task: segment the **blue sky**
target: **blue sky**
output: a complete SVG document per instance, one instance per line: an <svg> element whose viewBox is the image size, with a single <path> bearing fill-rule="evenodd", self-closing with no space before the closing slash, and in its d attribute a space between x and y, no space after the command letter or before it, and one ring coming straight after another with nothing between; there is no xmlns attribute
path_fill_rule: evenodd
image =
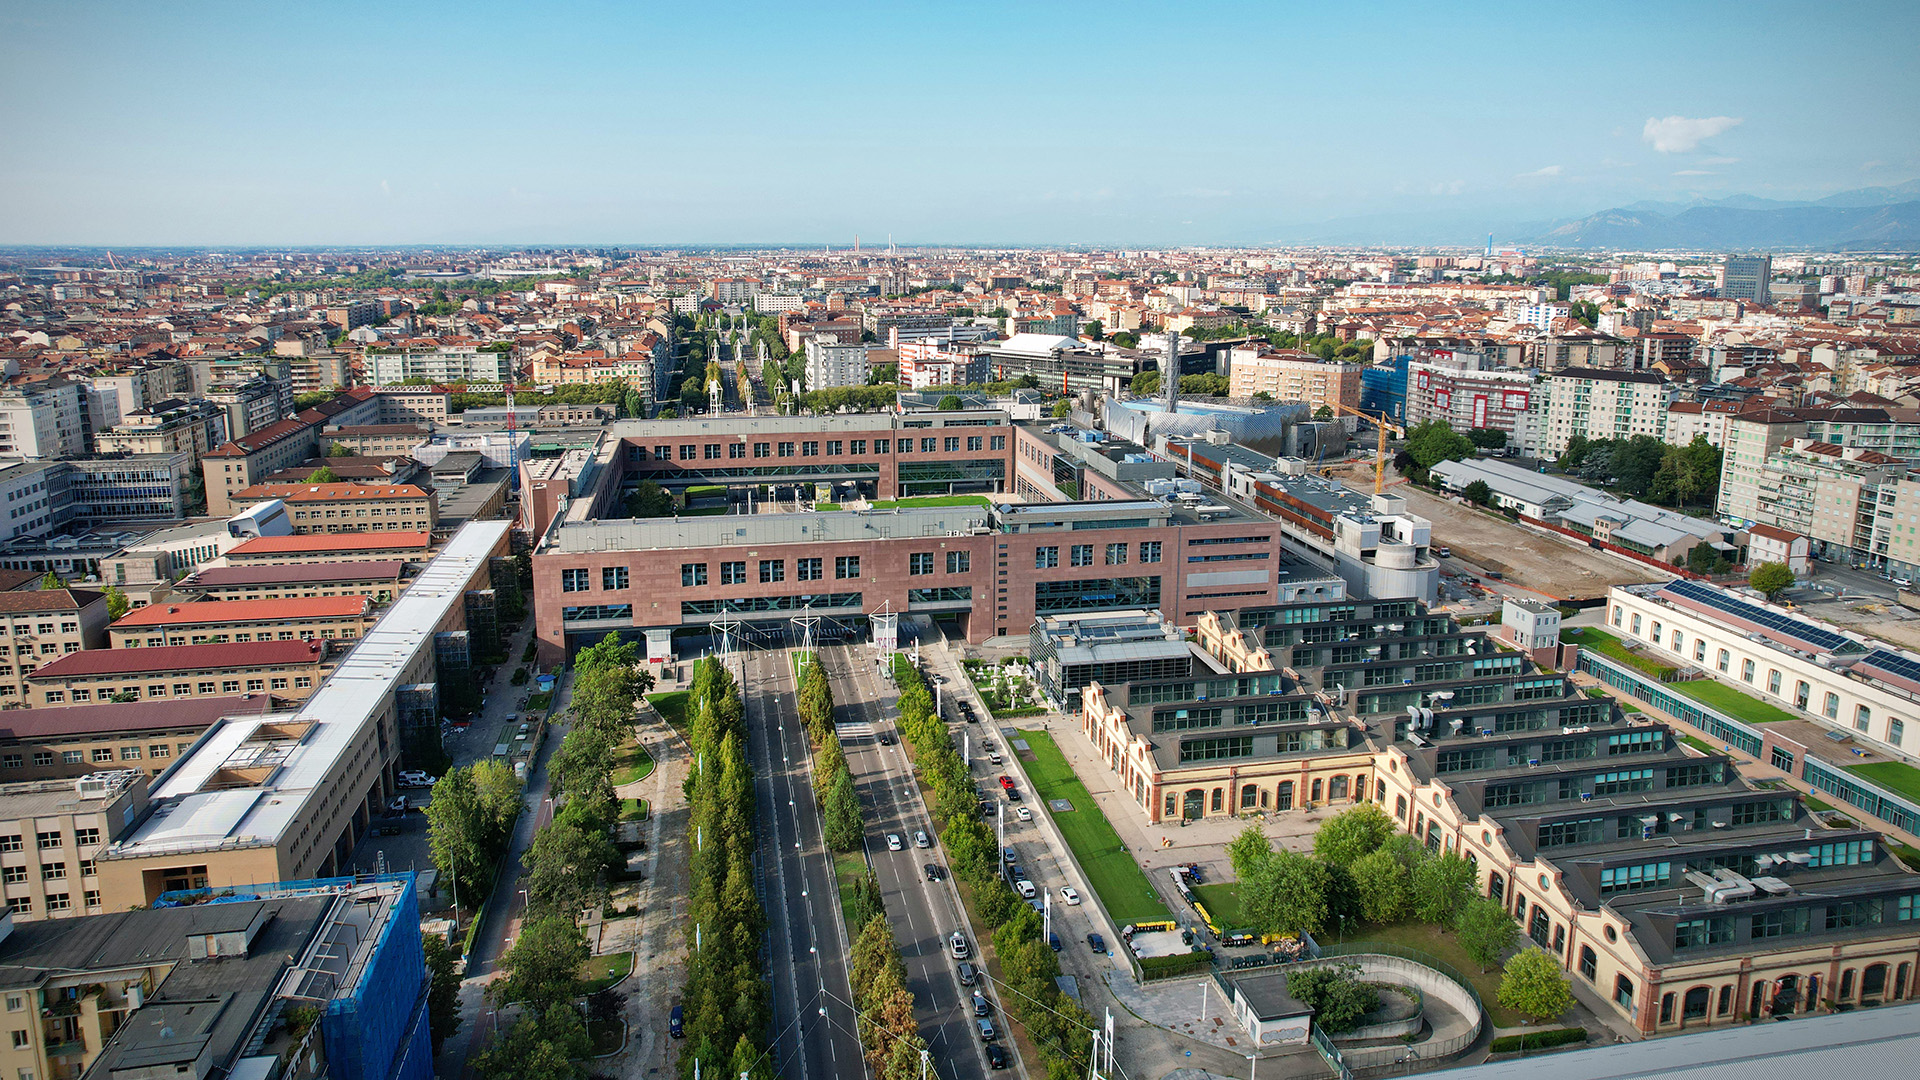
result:
<svg viewBox="0 0 1920 1080"><path fill-rule="evenodd" d="M1920 177L1920 4L1346 3L558 3L34 3L0 0L0 243L177 244L634 243L885 242L1120 244L1277 242L1342 228L1352 219L1460 229L1466 239L1509 224L1633 203L1739 193L1793 200Z"/></svg>

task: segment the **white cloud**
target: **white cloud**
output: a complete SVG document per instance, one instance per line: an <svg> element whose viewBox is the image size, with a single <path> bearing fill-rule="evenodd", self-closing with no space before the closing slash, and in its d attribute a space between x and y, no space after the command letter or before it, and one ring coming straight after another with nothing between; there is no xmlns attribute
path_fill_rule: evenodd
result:
<svg viewBox="0 0 1920 1080"><path fill-rule="evenodd" d="M1687 152L1694 149L1703 141L1718 135L1741 123L1741 119L1723 116L1702 118L1689 118L1675 115L1664 118L1648 118L1643 129L1642 138L1658 152L1665 153Z"/></svg>
<svg viewBox="0 0 1920 1080"><path fill-rule="evenodd" d="M1709 170L1690 169L1677 171L1672 175L1685 177L1718 175L1716 172Z"/></svg>
<svg viewBox="0 0 1920 1080"><path fill-rule="evenodd" d="M1739 162L1741 160L1736 157L1709 157L1701 160L1701 165L1714 166L1731 165Z"/></svg>
<svg viewBox="0 0 1920 1080"><path fill-rule="evenodd" d="M1865 162L1861 165L1861 171L1872 171L1872 170L1885 167L1886 162L1876 159Z"/></svg>
<svg viewBox="0 0 1920 1080"><path fill-rule="evenodd" d="M1561 176L1564 167L1556 164L1543 167L1534 171L1516 175L1516 179L1544 178Z"/></svg>

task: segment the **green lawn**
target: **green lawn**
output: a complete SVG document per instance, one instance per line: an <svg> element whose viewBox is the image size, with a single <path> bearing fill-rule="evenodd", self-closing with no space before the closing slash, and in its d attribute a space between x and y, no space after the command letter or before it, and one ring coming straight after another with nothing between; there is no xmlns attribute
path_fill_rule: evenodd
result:
<svg viewBox="0 0 1920 1080"><path fill-rule="evenodd" d="M591 957L583 967L580 976L585 985L582 993L594 993L609 987L632 972L634 955L631 951Z"/></svg>
<svg viewBox="0 0 1920 1080"><path fill-rule="evenodd" d="M1660 663L1631 650L1617 637L1597 628L1584 627L1566 629L1561 636L1582 648L1587 648L1623 663L1657 679L1664 679L1674 674L1677 669L1672 666Z"/></svg>
<svg viewBox="0 0 1920 1080"><path fill-rule="evenodd" d="M690 692L683 690L648 694L646 699L668 724L676 728L683 728L686 723Z"/></svg>
<svg viewBox="0 0 1920 1080"><path fill-rule="evenodd" d="M1243 913L1236 883L1211 883L1192 887L1196 898L1207 910L1222 930L1246 929L1249 923Z"/></svg>
<svg viewBox="0 0 1920 1080"><path fill-rule="evenodd" d="M991 501L988 497L980 495L949 495L945 496L917 496L898 499L873 501L870 505L874 509L923 508L969 506L988 506Z"/></svg>
<svg viewBox="0 0 1920 1080"><path fill-rule="evenodd" d="M1427 923L1404 922L1386 926L1366 925L1349 934L1342 943L1350 946L1373 942L1383 942L1421 951L1444 962L1466 977L1479 995L1492 1023L1498 1027L1513 1027L1532 1023L1528 1017L1498 1005L1497 994L1501 973L1498 967L1482 974L1477 964L1460 948L1455 936ZM1532 943L1523 935L1515 944L1523 949Z"/></svg>
<svg viewBox="0 0 1920 1080"><path fill-rule="evenodd" d="M620 821L644 821L649 813L649 805L646 799L633 798L619 800L620 806Z"/></svg>
<svg viewBox="0 0 1920 1080"><path fill-rule="evenodd" d="M1033 794L1058 827L1111 918L1120 924L1169 919L1172 915L1157 896L1135 858L1126 850L1113 828L1049 735L1040 731L1022 730L1019 735L1033 750L1023 761L1028 775L1037 789ZM1075 809L1056 815L1047 804L1052 799L1067 799Z"/></svg>
<svg viewBox="0 0 1920 1080"><path fill-rule="evenodd" d="M1798 719L1793 714L1733 688L1709 679L1668 684L1669 689L1702 702L1736 719L1752 723L1769 723Z"/></svg>
<svg viewBox="0 0 1920 1080"><path fill-rule="evenodd" d="M1704 753L1715 753L1717 749L1703 740L1691 735L1683 735L1679 737L1682 742Z"/></svg>
<svg viewBox="0 0 1920 1080"><path fill-rule="evenodd" d="M612 782L616 787L642 780L653 772L655 764L649 753L636 741L628 742L616 751L612 763Z"/></svg>
<svg viewBox="0 0 1920 1080"><path fill-rule="evenodd" d="M1885 789L1913 801L1920 802L1920 770L1900 762L1888 761L1845 766L1847 770L1863 777Z"/></svg>

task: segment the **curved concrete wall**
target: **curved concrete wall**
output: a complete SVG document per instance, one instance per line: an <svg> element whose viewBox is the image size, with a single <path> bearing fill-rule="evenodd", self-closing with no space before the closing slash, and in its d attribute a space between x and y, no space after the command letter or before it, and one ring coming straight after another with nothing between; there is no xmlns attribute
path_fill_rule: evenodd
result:
<svg viewBox="0 0 1920 1080"><path fill-rule="evenodd" d="M1471 1046L1486 1023L1484 1011L1468 990L1440 972L1404 958L1369 953L1331 957L1294 964L1290 968L1327 966L1346 963L1358 964L1363 979L1412 986L1429 1000L1438 999L1472 1021L1470 1029L1463 1033L1451 1035L1438 1043L1416 1044L1423 1060L1429 1061L1462 1051ZM1380 1047L1341 1047L1341 1053L1350 1069L1363 1069L1398 1062L1406 1055L1406 1047L1396 1045ZM1339 1042L1363 1038L1383 1037L1364 1033L1371 1028L1338 1037ZM1398 1036L1404 1031L1386 1031L1384 1037ZM1396 1023L1377 1026L1381 1028L1399 1027Z"/></svg>

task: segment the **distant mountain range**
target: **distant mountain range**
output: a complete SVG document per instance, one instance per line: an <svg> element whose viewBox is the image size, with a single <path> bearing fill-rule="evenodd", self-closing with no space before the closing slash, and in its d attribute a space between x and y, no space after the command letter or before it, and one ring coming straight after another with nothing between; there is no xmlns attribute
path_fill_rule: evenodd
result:
<svg viewBox="0 0 1920 1080"><path fill-rule="evenodd" d="M1537 246L1639 250L1678 249L1734 250L1763 249L1842 251L1920 251L1920 179L1895 186L1859 189L1808 202L1778 201L1743 195L1684 203L1642 202L1581 217L1516 228L1520 243Z"/></svg>

